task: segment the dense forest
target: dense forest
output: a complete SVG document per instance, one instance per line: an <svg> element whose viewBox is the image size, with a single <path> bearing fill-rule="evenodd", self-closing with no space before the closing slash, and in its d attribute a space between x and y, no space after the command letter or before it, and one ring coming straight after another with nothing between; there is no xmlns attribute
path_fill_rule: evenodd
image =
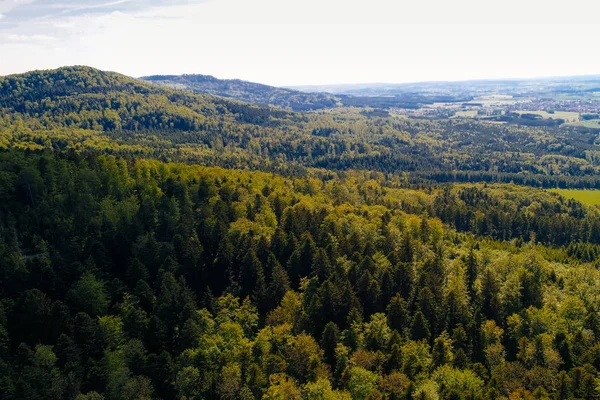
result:
<svg viewBox="0 0 600 400"><path fill-rule="evenodd" d="M249 168L287 174L305 174L308 168L325 168L331 170L369 170L405 176L410 182L459 181L515 182L540 187L600 187L600 155L598 130L575 127L530 127L480 121L408 119L398 115L350 108L314 113L296 113L280 109L248 104L222 98L163 88L120 75L82 67L70 67L52 71L41 71L0 78L0 148L42 149L94 151L116 155L156 158L166 161L182 161L233 168Z"/></svg>
<svg viewBox="0 0 600 400"><path fill-rule="evenodd" d="M337 107L340 103L340 98L327 93L307 93L289 89L281 88L235 79L218 79L212 76L195 74L179 75L156 75L139 78L155 84L178 89L184 89L199 93L219 96L252 103L275 106L296 111L309 111Z"/></svg>
<svg viewBox="0 0 600 400"><path fill-rule="evenodd" d="M33 155L14 150L0 155L0 278L1 286L0 339L0 398L57 399L243 398L286 399L385 399L597 398L597 376L600 369L600 318L598 314L600 210L544 192L507 186L468 185L424 191L392 188L382 174L318 172L303 178L114 157L45 152Z"/></svg>
<svg viewBox="0 0 600 400"><path fill-rule="evenodd" d="M559 127L521 127L472 121L411 119L372 110L346 108L329 112L299 113L169 89L83 66L0 78L0 400L33 399L115 400L144 399L469 400L600 399L600 208L561 197L543 187L600 187L600 159L594 131Z"/></svg>

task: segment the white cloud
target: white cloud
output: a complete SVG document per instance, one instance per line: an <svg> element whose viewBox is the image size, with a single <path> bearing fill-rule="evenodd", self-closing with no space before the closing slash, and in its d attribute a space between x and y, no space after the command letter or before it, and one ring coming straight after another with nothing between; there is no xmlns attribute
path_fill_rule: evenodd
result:
<svg viewBox="0 0 600 400"><path fill-rule="evenodd" d="M50 36L37 34L29 35L9 34L0 35L0 42L7 42L15 44L24 42L31 43L46 43L50 41L54 41L57 39Z"/></svg>
<svg viewBox="0 0 600 400"><path fill-rule="evenodd" d="M30 4L34 2L36 0L0 0L0 13L4 14L9 12L23 5Z"/></svg>
<svg viewBox="0 0 600 400"><path fill-rule="evenodd" d="M55 3L47 5L50 8L56 9L77 10L84 10L89 9L104 8L118 5L131 2L133 0L116 0L108 2L95 4L83 5L80 3L75 4L63 3Z"/></svg>
<svg viewBox="0 0 600 400"><path fill-rule="evenodd" d="M49 5L49 8L59 10L53 15L48 16L45 18L55 18L60 16L60 15L72 13L83 13L91 11L104 9L113 7L125 4L131 2L131 0L118 0L104 3L84 5L78 4L53 4Z"/></svg>
<svg viewBox="0 0 600 400"><path fill-rule="evenodd" d="M204 23L236 23L271 24L285 23L304 24L322 23L361 24L507 24L515 23L536 24L542 21L547 24L563 22L567 20L575 20L579 23L595 23L597 19L594 13L581 13L582 9L589 8L589 0L571 0L568 7L554 7L549 0L505 0L501 1L457 0L450 1L440 0L401 1L395 0L216 0L210 0L198 6L197 4L155 8L152 12L156 14L186 15Z"/></svg>
<svg viewBox="0 0 600 400"><path fill-rule="evenodd" d="M50 43L40 39L18 44L0 36L0 74L75 64L84 64L137 76L161 73L204 73L226 78L238 78L279 85L380 81L394 82L426 80L489 78L600 73L600 54L594 51L598 25L585 25L594 13L577 16L578 25L565 25L561 23L577 12L577 7L561 8L545 7L533 8L539 1L526 2L507 0L492 8L488 2L427 0L420 2L365 1L317 0L290 1L272 0L210 0L205 2L148 8L144 10L70 16L31 21L11 29L10 34L29 36L41 35L56 38ZM526 21L549 21L548 25L516 24Z"/></svg>

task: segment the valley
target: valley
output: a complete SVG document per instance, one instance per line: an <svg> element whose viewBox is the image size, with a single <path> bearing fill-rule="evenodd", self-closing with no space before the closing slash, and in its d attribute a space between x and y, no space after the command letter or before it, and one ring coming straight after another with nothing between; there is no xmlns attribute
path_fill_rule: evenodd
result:
<svg viewBox="0 0 600 400"><path fill-rule="evenodd" d="M520 82L479 82L418 84L301 91L195 75L137 78L80 66L0 77L0 399L101 399L325 399L445 399L596 399L600 371L600 146L595 78Z"/></svg>

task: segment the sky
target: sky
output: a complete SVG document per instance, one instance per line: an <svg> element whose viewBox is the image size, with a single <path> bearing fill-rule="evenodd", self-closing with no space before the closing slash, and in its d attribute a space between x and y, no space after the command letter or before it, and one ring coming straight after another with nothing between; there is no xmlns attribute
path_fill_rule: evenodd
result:
<svg viewBox="0 0 600 400"><path fill-rule="evenodd" d="M567 3L550 0L394 0L21 0L0 0L0 75L71 65L87 65L136 77L157 74L197 73L214 75L219 78L236 78L279 86L377 82L395 83L420 81L484 79L600 74L599 28L597 6L591 0L571 0Z"/></svg>

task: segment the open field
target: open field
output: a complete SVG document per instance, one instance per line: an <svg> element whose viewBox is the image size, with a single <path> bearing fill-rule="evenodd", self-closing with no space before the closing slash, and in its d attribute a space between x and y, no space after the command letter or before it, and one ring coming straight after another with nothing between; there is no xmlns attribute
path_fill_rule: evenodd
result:
<svg viewBox="0 0 600 400"><path fill-rule="evenodd" d="M510 105L525 101L524 99L516 99L512 97L514 96L508 95L501 95L498 94L494 95L490 95L480 96L469 102L468 103L482 104L484 108L489 107L499 107L507 105Z"/></svg>
<svg viewBox="0 0 600 400"><path fill-rule="evenodd" d="M588 128L600 129L600 120L596 119L592 120L588 120L580 121L569 123L566 125L575 126L580 126Z"/></svg>
<svg viewBox="0 0 600 400"><path fill-rule="evenodd" d="M566 189L550 189L549 191L555 192L560 194L565 197L577 200L583 203L595 205L600 205L600 190L588 190Z"/></svg>
<svg viewBox="0 0 600 400"><path fill-rule="evenodd" d="M549 113L545 111L518 111L518 113L523 114L536 114L540 116L545 119L562 119L566 121L564 122L574 123L579 121L579 113L575 112L569 112L557 111L553 113Z"/></svg>
<svg viewBox="0 0 600 400"><path fill-rule="evenodd" d="M465 111L457 111L454 117L459 118L473 118L477 116L477 110L467 110Z"/></svg>

